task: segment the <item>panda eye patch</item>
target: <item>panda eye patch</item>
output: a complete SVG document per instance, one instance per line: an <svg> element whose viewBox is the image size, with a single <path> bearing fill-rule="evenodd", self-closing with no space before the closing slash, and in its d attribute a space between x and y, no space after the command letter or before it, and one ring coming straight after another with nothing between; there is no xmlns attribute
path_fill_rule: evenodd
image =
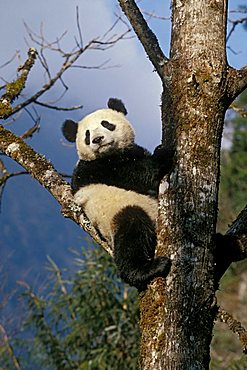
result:
<svg viewBox="0 0 247 370"><path fill-rule="evenodd" d="M110 131L114 131L116 127L117 126L105 120L104 119L101 123L102 126Z"/></svg>
<svg viewBox="0 0 247 370"><path fill-rule="evenodd" d="M88 130L86 130L85 137L85 143L86 145L90 145L90 131Z"/></svg>

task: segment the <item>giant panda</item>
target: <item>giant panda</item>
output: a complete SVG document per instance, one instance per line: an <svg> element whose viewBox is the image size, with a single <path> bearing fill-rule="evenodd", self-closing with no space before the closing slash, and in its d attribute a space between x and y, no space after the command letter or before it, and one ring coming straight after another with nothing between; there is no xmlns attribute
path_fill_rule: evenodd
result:
<svg viewBox="0 0 247 370"><path fill-rule="evenodd" d="M126 118L127 111L121 100L111 97L108 102L108 108L95 111L82 119L79 123L69 120L65 121L62 128L62 132L67 140L76 143L79 160L74 170L72 178L72 191L76 201L84 210L87 216L102 238L112 247L114 260L119 274L123 281L136 288L140 291L146 289L148 283L156 277L165 277L168 273L170 266L170 260L166 257L155 257L156 237L156 222L158 206L157 199L160 180L169 171L171 164L171 159L162 148L158 147L152 155L145 149L134 143L135 136L133 128Z"/></svg>

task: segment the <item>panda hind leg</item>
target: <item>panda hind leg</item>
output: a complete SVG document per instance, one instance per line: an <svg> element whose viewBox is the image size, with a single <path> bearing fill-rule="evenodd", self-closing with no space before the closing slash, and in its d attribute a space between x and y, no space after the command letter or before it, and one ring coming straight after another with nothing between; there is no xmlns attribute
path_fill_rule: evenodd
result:
<svg viewBox="0 0 247 370"><path fill-rule="evenodd" d="M115 228L114 247L114 259L120 276L125 282L141 291L146 289L148 283L156 277L166 277L169 271L171 263L167 257L158 257L154 258L155 253L156 241L157 241L154 223L145 211L141 207L135 206L127 206L115 216L114 221Z"/></svg>

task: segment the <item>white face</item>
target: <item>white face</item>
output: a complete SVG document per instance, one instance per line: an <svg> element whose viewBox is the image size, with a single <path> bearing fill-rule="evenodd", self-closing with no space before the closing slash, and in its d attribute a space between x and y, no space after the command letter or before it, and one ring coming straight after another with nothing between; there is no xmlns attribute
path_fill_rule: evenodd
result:
<svg viewBox="0 0 247 370"><path fill-rule="evenodd" d="M90 161L102 156L115 150L123 149L134 143L134 132L130 124L123 113L115 111L111 109L101 109L90 114L83 119L78 124L78 129L76 139L77 152L80 159Z"/></svg>

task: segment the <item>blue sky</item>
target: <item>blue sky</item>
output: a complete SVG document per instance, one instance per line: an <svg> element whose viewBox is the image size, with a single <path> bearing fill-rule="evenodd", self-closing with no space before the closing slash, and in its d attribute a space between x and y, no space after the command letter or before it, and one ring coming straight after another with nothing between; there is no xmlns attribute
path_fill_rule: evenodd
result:
<svg viewBox="0 0 247 370"><path fill-rule="evenodd" d="M160 143L160 113L159 109L161 88L160 82L137 39L133 38L122 41L106 52L97 51L87 53L81 57L81 64L96 65L110 59L109 65L118 67L101 70L83 70L73 69L63 77L70 89L59 105L69 106L83 104L84 110L69 113L48 111L38 108L41 119L41 132L28 141L36 150L47 156L60 171L71 172L77 158L75 149L62 146L61 123L68 118L77 120L91 111L105 106L109 96L123 98L129 113L128 117L135 127L138 143L152 150ZM0 220L4 240L0 252L1 260L8 260L7 266L10 272L21 261L27 272L34 265L37 273L39 272L37 266L43 263L47 254L64 261L69 259L68 253L65 257L65 248L82 245L82 231L70 221L64 219L60 214L58 205L44 190L29 177L11 179L5 189ZM34 32L39 33L42 23L44 34L50 42L67 30L62 45L69 50L74 46L74 35L78 36L76 25L76 6L79 6L80 19L83 38L85 43L94 38L103 34L111 27L120 11L115 0L45 0L41 1L27 0L0 0L1 11L0 16L0 66L10 59L18 49L21 60L16 60L5 68L0 69L0 75L7 80L15 79L17 66L25 60L28 47L34 45L25 41L26 35L24 20ZM247 63L247 50L246 46L247 32L243 30L242 26L238 26L230 41L232 51L228 50L228 60L234 67L239 68ZM168 55L169 39L169 21L151 19L149 24L156 33L163 49ZM44 84L43 72L38 60L31 73L24 93L29 96ZM164 16L169 16L169 1L156 0L152 1L144 0L138 3L142 9ZM22 133L33 124L27 114L23 112L14 125L8 127ZM62 62L54 53L48 53L47 58L53 73L57 71ZM245 0L230 0L229 9L236 9L239 4L244 4ZM59 96L59 85L43 100ZM115 31L120 32L124 26L120 26ZM18 270L12 277L17 278ZM230 17L237 17L233 12Z"/></svg>
<svg viewBox="0 0 247 370"><path fill-rule="evenodd" d="M84 104L84 110L76 113L73 118L78 119L83 115L94 109L105 106L108 97L115 96L123 99L129 112L129 117L136 129L137 141L152 150L160 141L160 114L159 109L161 85L159 80L137 39L133 38L121 42L113 48L105 52L86 53L81 59L81 64L96 65L110 59L109 66L113 65L118 67L99 71L79 70L74 70L66 74L65 79L71 89L66 95L65 103L76 104ZM21 60L25 59L28 46L25 40L27 36L23 22L25 21L32 30L39 34L41 25L48 40L52 41L66 30L67 32L62 45L69 50L74 46L74 36L78 34L76 26L76 5L79 10L83 38L86 42L102 34L111 27L116 18L115 14L121 14L116 0L46 0L42 1L24 0L0 0L1 9L0 20L1 37L0 44L1 53L0 58L0 65L10 58L19 49ZM235 54L231 51L228 52L229 63L238 68L245 64L247 60L246 33L240 25L232 37L230 45ZM169 21L153 20L149 23L156 33L163 49L168 55L169 41ZM152 1L144 0L138 3L143 10L152 11L159 15L169 16L169 1L156 0ZM26 93L29 94L41 87L44 81L39 63L37 62L27 85ZM19 60L0 71L8 79L15 78L15 69L19 62ZM61 61L54 53L47 58L54 73ZM229 9L236 9L239 4L244 4L244 0L230 0ZM229 16L232 18L237 16L233 13ZM116 28L116 31L123 29L121 26ZM143 129L151 125L151 130ZM29 41L29 47L34 45ZM53 89L54 95L57 89Z"/></svg>
<svg viewBox="0 0 247 370"><path fill-rule="evenodd" d="M81 64L96 65L110 59L109 66L113 65L117 67L99 71L77 70L67 73L65 80L72 87L66 98L73 104L84 104L85 110L75 115L77 119L95 108L104 107L109 97L114 96L122 98L126 103L130 119L136 128L139 141L143 139L143 128L151 122L153 126L152 131L143 144L153 148L159 138L160 123L159 104L161 87L160 82L147 58L137 40L133 38L121 42L113 48L106 52L96 52L86 53L81 59ZM1 41L1 64L13 55L19 49L23 61L26 56L27 46L24 40L25 34L24 20L32 30L39 33L41 23L43 22L44 33L49 40L53 40L67 30L68 32L62 44L70 50L74 45L74 36L78 34L76 27L76 6L79 5L80 18L83 38L86 42L106 32L112 25L116 18L113 12L120 13L116 1L106 0L81 1L69 0L62 1L58 0L41 1L23 0L9 0L5 5L6 13L0 15L1 29L7 29L10 22L15 26L8 31L8 36ZM41 86L43 82L42 74L37 75L38 62L27 86L28 94ZM61 62L54 54L49 57L50 66L54 71ZM7 78L15 78L15 68L8 67L9 74L4 70ZM162 33L164 25L168 31L168 22L162 22ZM120 31L124 28L120 26L113 32ZM168 45L169 32L165 31Z"/></svg>

